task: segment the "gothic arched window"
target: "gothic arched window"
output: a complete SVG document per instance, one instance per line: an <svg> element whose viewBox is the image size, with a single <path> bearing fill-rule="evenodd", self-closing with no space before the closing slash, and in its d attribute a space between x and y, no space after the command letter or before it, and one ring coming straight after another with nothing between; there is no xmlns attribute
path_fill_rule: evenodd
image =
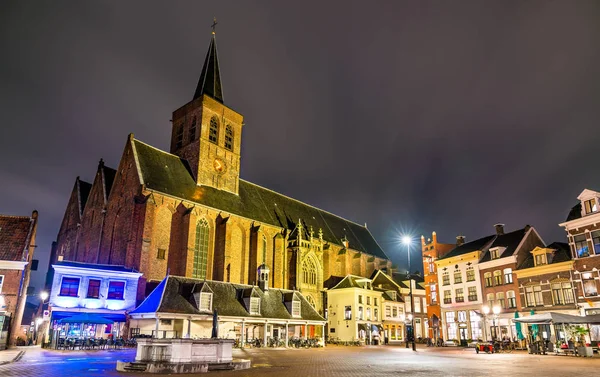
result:
<svg viewBox="0 0 600 377"><path fill-rule="evenodd" d="M209 141L214 143L216 144L218 143L219 125L218 120L216 116L213 116L210 121L209 134Z"/></svg>
<svg viewBox="0 0 600 377"><path fill-rule="evenodd" d="M225 135L225 148L231 151L233 150L233 137L234 139L233 130L230 124L226 126Z"/></svg>
<svg viewBox="0 0 600 377"><path fill-rule="evenodd" d="M208 223L206 219L202 219L197 222L196 229L196 235L194 251L193 270L193 278L203 279L206 278L207 266L207 261L209 241L209 227Z"/></svg>
<svg viewBox="0 0 600 377"><path fill-rule="evenodd" d="M305 284L312 285L316 285L317 283L317 274L316 267L313 261L309 258L304 261L304 262L302 266L303 282Z"/></svg>

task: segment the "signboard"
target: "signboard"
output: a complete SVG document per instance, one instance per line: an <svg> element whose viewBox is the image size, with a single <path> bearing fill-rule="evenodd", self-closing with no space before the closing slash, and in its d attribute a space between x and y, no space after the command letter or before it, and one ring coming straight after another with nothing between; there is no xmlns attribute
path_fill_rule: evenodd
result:
<svg viewBox="0 0 600 377"><path fill-rule="evenodd" d="M44 310L43 313L43 319L45 320L49 320L50 315L50 311L48 310Z"/></svg>

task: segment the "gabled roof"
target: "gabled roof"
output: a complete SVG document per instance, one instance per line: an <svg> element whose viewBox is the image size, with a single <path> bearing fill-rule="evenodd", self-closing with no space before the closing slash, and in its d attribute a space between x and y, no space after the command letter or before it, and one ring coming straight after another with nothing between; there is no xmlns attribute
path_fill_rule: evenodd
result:
<svg viewBox="0 0 600 377"><path fill-rule="evenodd" d="M547 249L555 250L552 257L547 260L548 264L553 264L572 260L569 244L561 242L554 242L546 246ZM535 267L534 258L530 252L527 257L518 267L518 269L523 269Z"/></svg>
<svg viewBox="0 0 600 377"><path fill-rule="evenodd" d="M212 36L204 63L194 96L193 100L200 98L204 93L222 104L224 102L217 52L216 41L214 31Z"/></svg>
<svg viewBox="0 0 600 377"><path fill-rule="evenodd" d="M573 207L571 209L565 221L569 221L581 218L582 217L581 215L582 207L581 202L579 202Z"/></svg>
<svg viewBox="0 0 600 377"><path fill-rule="evenodd" d="M25 260L29 246L32 228L34 223L34 217L22 216L0 215L0 260L7 261L25 261Z"/></svg>
<svg viewBox="0 0 600 377"><path fill-rule="evenodd" d="M329 290L332 290L350 288L363 288L363 286L357 282L360 280L365 280L365 279L370 281L370 279L364 277L353 275L347 275L336 285Z"/></svg>
<svg viewBox="0 0 600 377"><path fill-rule="evenodd" d="M524 227L524 228L500 235L497 235L491 245L485 251L479 262L483 262L490 261L491 257L489 249L497 247L501 247L505 248L505 249L500 256L500 258L511 256L514 254L521 242L527 233L528 229L534 229L530 227Z"/></svg>
<svg viewBox="0 0 600 377"><path fill-rule="evenodd" d="M82 216L83 214L83 209L84 209L88 199L92 186L92 184L84 181L77 177L76 184L77 191L79 202L79 215Z"/></svg>
<svg viewBox="0 0 600 377"><path fill-rule="evenodd" d="M462 245L458 246L450 251L442 257L437 260L441 260L450 258L469 253L475 251L484 249L495 239L496 235L489 235L491 236L486 236L470 242L468 242Z"/></svg>
<svg viewBox="0 0 600 377"><path fill-rule="evenodd" d="M280 289L270 289L265 292L254 286L188 278L176 276L167 276L144 301L140 306L133 310L130 314L155 313L165 313L199 315L203 314L198 310L193 295L196 285L207 284L213 292L212 306L219 316L285 319L298 319L297 317L293 317L286 307L286 297L293 294L301 300L301 320L325 321L303 296L300 292ZM253 297L259 297L261 301L260 307L261 315L257 316L249 314L243 303L243 292L253 291Z"/></svg>
<svg viewBox="0 0 600 377"><path fill-rule="evenodd" d="M300 218L306 230L312 226L315 232L322 229L324 241L339 245L344 237L349 241L349 248L385 259L389 259L366 227L299 201L241 179L239 181L239 195L207 186L197 185L186 161L175 155L166 152L132 138L133 147L139 166L140 180L149 189L217 209L253 220L280 227L291 231L295 229Z"/></svg>

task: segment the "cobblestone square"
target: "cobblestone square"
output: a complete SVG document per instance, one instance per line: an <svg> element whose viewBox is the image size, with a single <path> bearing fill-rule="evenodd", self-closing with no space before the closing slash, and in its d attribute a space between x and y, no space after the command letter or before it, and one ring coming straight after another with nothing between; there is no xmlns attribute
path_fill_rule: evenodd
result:
<svg viewBox="0 0 600 377"><path fill-rule="evenodd" d="M474 349L450 348L419 348L417 352L401 347L388 346L372 347L351 347L331 346L324 349L257 349L235 350L234 357L252 359L252 368L244 371L230 371L210 372L210 376L218 377L231 376L239 377L248 376L369 376L373 375L384 376L512 376L534 376L561 377L574 374L587 375L594 375L600 365L600 356L586 359L566 356L546 355L530 355L523 351L519 351L509 354L475 354ZM49 351L37 349L29 349L20 360L0 367L0 376L38 377L49 376L140 376L145 374L119 373L115 370L116 360L132 360L135 355L134 350L106 351Z"/></svg>

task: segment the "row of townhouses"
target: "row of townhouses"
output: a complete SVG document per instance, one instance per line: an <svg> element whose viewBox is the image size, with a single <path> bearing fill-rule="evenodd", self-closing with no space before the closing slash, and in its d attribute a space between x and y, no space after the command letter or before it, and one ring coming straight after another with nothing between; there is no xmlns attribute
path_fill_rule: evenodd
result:
<svg viewBox="0 0 600 377"><path fill-rule="evenodd" d="M421 237L427 306L429 322L437 324L430 327L429 336L465 344L478 339L521 339L531 332L528 328L518 330L513 321L515 317L550 311L575 315L598 314L600 310L600 301L598 294L600 259L595 257L600 254L600 193L585 189L578 198L579 203L572 208L565 222L559 224L567 233L567 242L554 242L547 244L533 227L528 225L520 229L506 232L503 224L496 224L493 233L467 243L464 236L457 236L455 244L438 243L436 232L428 239ZM565 337L564 331L558 326L543 325L540 333L543 338L555 341ZM591 340L599 340L600 330L599 326L591 326Z"/></svg>

